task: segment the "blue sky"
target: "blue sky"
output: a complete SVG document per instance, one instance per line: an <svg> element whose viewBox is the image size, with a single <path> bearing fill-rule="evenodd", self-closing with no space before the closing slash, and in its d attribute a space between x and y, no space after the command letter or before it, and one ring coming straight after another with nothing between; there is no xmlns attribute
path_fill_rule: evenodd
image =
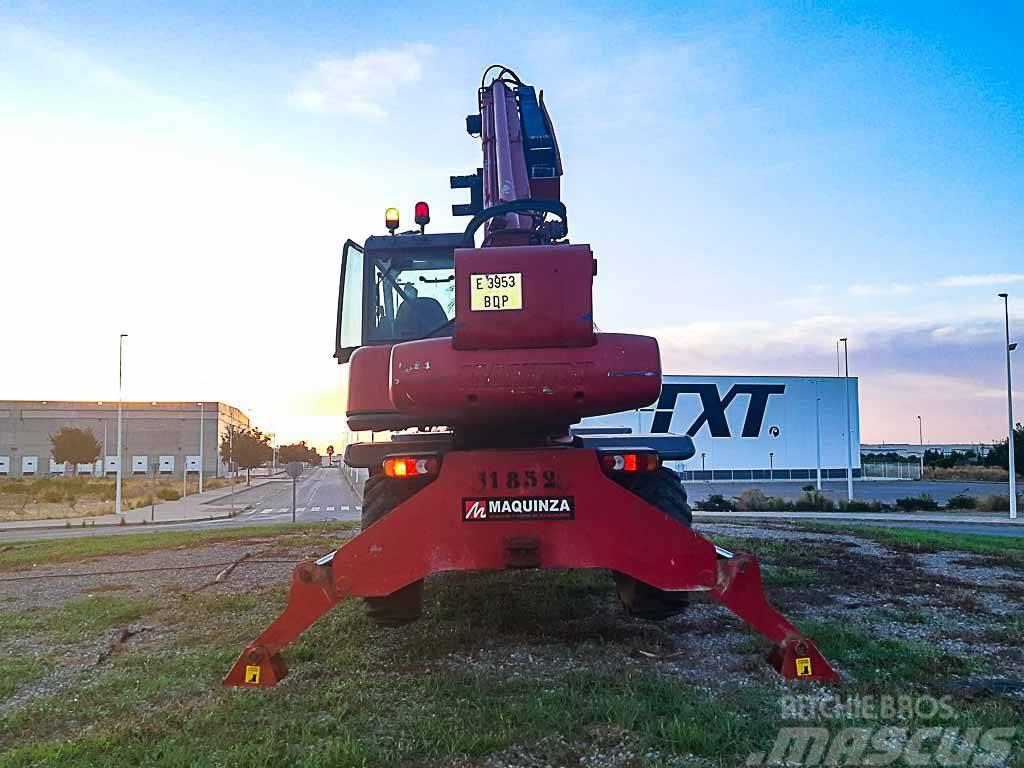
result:
<svg viewBox="0 0 1024 768"><path fill-rule="evenodd" d="M341 373L330 358L339 245L381 230L384 207L431 201L435 230L461 227L444 213L457 195L446 188L449 174L470 172L479 162L479 146L461 128L485 65L500 60L545 91L564 157L563 197L569 208L573 240L591 242L601 266L595 294L597 322L605 330L644 330L660 337L667 370L678 373L825 374L835 371L835 337L850 336L852 372L862 377L862 431L865 441L915 440L918 412L932 441L989 440L1005 431L1000 305L996 292L1024 290L1024 56L1017 35L1024 15L1019 5L861 4L517 4L484 9L478 4L321 3L167 6L99 4L8 3L0 8L0 247L14 290L7 318L32 318L8 333L4 394L16 398L111 398L118 332L130 332L126 394L139 399L224 398L280 433L325 443L342 429Z"/></svg>

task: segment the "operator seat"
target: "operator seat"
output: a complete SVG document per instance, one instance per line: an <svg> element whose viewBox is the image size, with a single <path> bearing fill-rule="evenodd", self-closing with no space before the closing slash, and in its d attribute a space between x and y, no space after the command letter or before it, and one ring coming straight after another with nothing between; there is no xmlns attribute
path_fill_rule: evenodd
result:
<svg viewBox="0 0 1024 768"><path fill-rule="evenodd" d="M443 326L448 322L448 318L440 303L435 298L425 297L410 297L399 306L396 317L397 330L399 338L422 338Z"/></svg>

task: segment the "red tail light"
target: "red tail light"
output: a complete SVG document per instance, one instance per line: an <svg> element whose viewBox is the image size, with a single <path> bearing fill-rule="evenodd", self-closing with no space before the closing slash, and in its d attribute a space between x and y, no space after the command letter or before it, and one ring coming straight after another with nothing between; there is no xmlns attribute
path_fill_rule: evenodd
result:
<svg viewBox="0 0 1024 768"><path fill-rule="evenodd" d="M436 456L407 456L405 457L389 457L384 460L383 465L384 472L388 477L397 478L423 477L437 474L440 463Z"/></svg>
<svg viewBox="0 0 1024 768"><path fill-rule="evenodd" d="M600 452L600 458L602 469L606 472L648 472L657 470L661 465L661 459L655 451L639 451L619 452L612 450L605 452Z"/></svg>

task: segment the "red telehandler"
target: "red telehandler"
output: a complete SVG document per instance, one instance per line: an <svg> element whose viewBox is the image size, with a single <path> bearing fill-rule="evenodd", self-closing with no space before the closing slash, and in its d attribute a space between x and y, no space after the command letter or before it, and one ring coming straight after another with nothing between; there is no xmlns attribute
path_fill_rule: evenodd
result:
<svg viewBox="0 0 1024 768"><path fill-rule="evenodd" d="M682 611L689 591L703 591L742 618L771 642L770 662L785 678L832 681L837 676L813 644L767 602L756 557L725 551L693 532L686 494L676 474L661 463L693 457L693 442L688 436L597 433L574 427L582 418L646 407L658 398L661 384L660 350L654 337L595 332L591 290L598 266L588 244L569 244L566 208L560 200L561 159L544 98L509 69L495 64L484 73L478 95L478 112L467 117L467 131L482 140L483 166L472 176L451 177L452 188L469 188L471 203L453 206L453 214L473 217L462 234L425 233L430 211L424 202L415 207L416 230L398 233L398 211L386 212L387 235L369 237L362 246L348 240L343 251L335 357L349 366L347 419L350 430L391 432L390 441L349 444L343 459L349 467L367 469L361 533L336 551L296 566L285 611L244 651L223 682L238 686L275 686L288 672L279 652L343 599L363 597L372 620L389 627L404 624L421 616L424 577L437 572L533 568L588 568L610 570L626 612L655 621Z"/></svg>

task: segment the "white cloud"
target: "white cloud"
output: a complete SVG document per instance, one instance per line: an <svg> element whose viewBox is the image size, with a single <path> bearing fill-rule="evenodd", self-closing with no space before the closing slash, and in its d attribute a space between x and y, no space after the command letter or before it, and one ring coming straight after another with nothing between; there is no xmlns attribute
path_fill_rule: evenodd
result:
<svg viewBox="0 0 1024 768"><path fill-rule="evenodd" d="M946 288L997 286L1024 281L1024 274L1016 273L992 273L990 274L980 274L953 276L941 279L932 283L935 287Z"/></svg>
<svg viewBox="0 0 1024 768"><path fill-rule="evenodd" d="M891 283L887 284L855 284L850 286L849 293L854 296L865 297L883 297L907 295L912 293L916 290L915 286L902 283Z"/></svg>
<svg viewBox="0 0 1024 768"><path fill-rule="evenodd" d="M289 98L294 105L311 111L336 110L357 116L373 119L381 119L387 116L389 107L396 97L401 86L418 82L423 78L426 62L434 53L434 46L413 42L394 49L376 49L345 58L325 58L316 63L311 72L304 76Z"/></svg>
<svg viewBox="0 0 1024 768"><path fill-rule="evenodd" d="M908 295L916 292L921 288L932 289L986 287L996 287L1024 281L1024 273L983 273L951 276L915 285L906 283L861 283L850 285L849 294L858 297L891 297Z"/></svg>

